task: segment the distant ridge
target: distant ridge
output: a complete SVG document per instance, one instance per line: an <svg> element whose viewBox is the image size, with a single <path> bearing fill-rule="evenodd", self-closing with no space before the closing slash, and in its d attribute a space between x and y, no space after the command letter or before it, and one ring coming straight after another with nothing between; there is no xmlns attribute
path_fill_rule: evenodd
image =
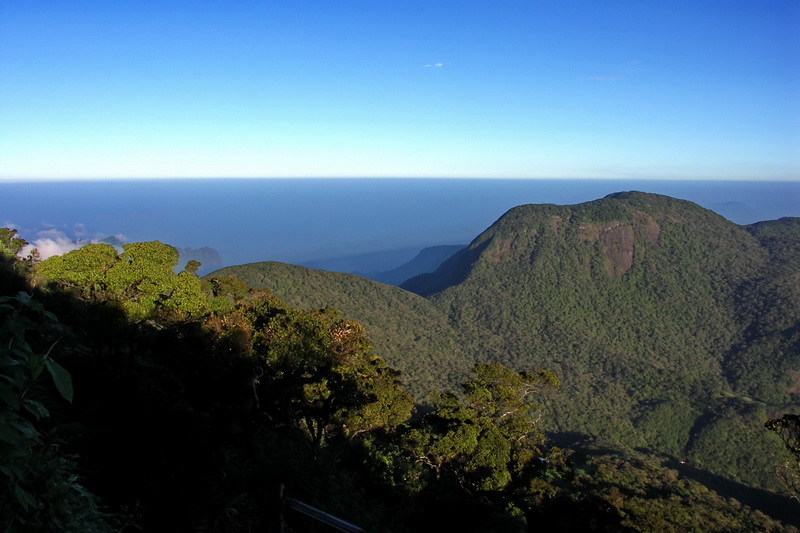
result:
<svg viewBox="0 0 800 533"><path fill-rule="evenodd" d="M399 286L404 282L416 276L435 271L446 260L458 252L466 248L466 245L441 245L422 249L414 258L400 266L389 271L363 274L359 273L358 274L382 283Z"/></svg>
<svg viewBox="0 0 800 533"><path fill-rule="evenodd" d="M432 392L447 388L449 384L463 380L469 373L470 361L447 318L432 302L412 293L356 275L318 270L276 262L262 262L224 268L206 277L235 276L253 288L268 289L289 305L305 309L336 307L348 317L363 323L374 345L376 353L402 372L404 382L421 401Z"/></svg>

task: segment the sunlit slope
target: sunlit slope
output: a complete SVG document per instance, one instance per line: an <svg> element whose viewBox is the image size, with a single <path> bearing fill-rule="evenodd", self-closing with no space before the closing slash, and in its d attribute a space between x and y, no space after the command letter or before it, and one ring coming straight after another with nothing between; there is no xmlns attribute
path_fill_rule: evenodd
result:
<svg viewBox="0 0 800 533"><path fill-rule="evenodd" d="M402 372L404 381L417 398L424 398L432 391L437 391L463 381L471 366L470 355L465 355L460 342L445 315L428 300L410 292L354 275L312 269L275 262L263 262L223 268L209 276L235 276L254 288L269 289L291 306L308 309L314 308L335 307L346 316L362 323L374 345L376 353Z"/></svg>
<svg viewBox="0 0 800 533"><path fill-rule="evenodd" d="M332 306L365 324L379 354L403 372L413 392L426 393L457 382L474 361L495 360L521 370L544 368L557 372L564 386L548 399L543 423L549 430L597 438L614 446L640 447L688 460L694 466L752 486L775 488L773 455L780 447L762 427L769 415L796 409L800 380L800 218L740 226L690 202L633 191L574 206L530 205L515 207L433 273L409 280L403 287L420 295L351 275L319 271L277 263L259 263L223 269L214 275L235 275L253 287L269 288L291 305L305 308Z"/></svg>
<svg viewBox="0 0 800 533"><path fill-rule="evenodd" d="M485 327L493 344L475 348L478 357L496 359L518 368L543 367L557 372L565 386L550 404L552 427L688 457L734 479L753 482L752 470L772 473L767 454L758 454L766 438L760 425L771 407L793 402L790 392L800 366L797 344L798 319L796 309L797 271L789 257L800 243L796 221L751 228L742 227L692 203L654 194L622 193L576 206L528 205L512 209L471 243L469 248L443 265L437 272L410 280L402 286L428 296L450 317L455 328ZM776 246L766 246L764 233L778 233Z"/></svg>

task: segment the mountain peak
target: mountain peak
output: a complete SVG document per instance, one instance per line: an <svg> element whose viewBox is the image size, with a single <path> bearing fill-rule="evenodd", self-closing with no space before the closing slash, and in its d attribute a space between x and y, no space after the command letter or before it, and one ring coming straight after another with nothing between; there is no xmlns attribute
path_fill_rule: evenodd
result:
<svg viewBox="0 0 800 533"><path fill-rule="evenodd" d="M529 204L512 208L473 241L467 249L442 265L436 272L410 279L401 287L425 296L440 292L467 279L478 269L491 269L493 265L511 263L528 270L537 268L576 269L587 272L593 277L609 277L619 279L638 267L655 272L661 267L657 261L647 260L651 250L660 245L663 229L668 226L671 232L688 232L696 235L698 246L707 246L739 227L722 217L691 202L639 191L627 191L611 194L601 199L569 206L546 204ZM685 225L692 229L677 229Z"/></svg>

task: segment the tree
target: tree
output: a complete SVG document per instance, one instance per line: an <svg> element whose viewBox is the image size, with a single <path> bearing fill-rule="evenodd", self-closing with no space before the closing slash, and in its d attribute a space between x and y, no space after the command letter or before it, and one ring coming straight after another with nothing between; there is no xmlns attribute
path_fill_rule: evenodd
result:
<svg viewBox="0 0 800 533"><path fill-rule="evenodd" d="M156 241L126 244L121 255L111 246L106 244L90 244L66 254L49 258L38 266L36 274L39 283L52 285L71 291L83 299L94 302L112 301L121 307L132 320L138 321L147 319L159 314L168 319L179 319L204 315L210 310L208 300L203 293L201 283L195 274L185 270L176 275L174 269L178 262L178 253L175 248Z"/></svg>
<svg viewBox="0 0 800 533"><path fill-rule="evenodd" d="M189 261L188 261L184 268L184 270L190 273L195 274L202 265L201 263L195 260L191 260Z"/></svg>
<svg viewBox="0 0 800 533"><path fill-rule="evenodd" d="M39 264L36 271L36 278L39 283L51 283L56 284L61 288L75 293L82 298L92 301L105 298L108 288L107 273L118 261L116 250L109 244L88 244L77 250L72 251L62 255L52 256Z"/></svg>
<svg viewBox="0 0 800 533"><path fill-rule="evenodd" d="M19 258L20 253L28 244L25 240L17 237L17 230L8 228L0 228L0 294L10 295L25 289L27 284L23 281L34 264L38 262L39 258L38 250L34 248L25 259Z"/></svg>
<svg viewBox="0 0 800 533"><path fill-rule="evenodd" d="M791 492L794 498L800 500L800 415L796 414L784 414L780 419L770 419L765 423L765 427L779 436L790 455L784 464L779 467L777 471L778 475Z"/></svg>
<svg viewBox="0 0 800 533"><path fill-rule="evenodd" d="M8 228L0 228L0 254L6 256L10 256L12 257L17 256L28 243L24 239L17 237L17 230Z"/></svg>
<svg viewBox="0 0 800 533"><path fill-rule="evenodd" d="M457 484L471 492L500 491L509 487L512 482L518 483L538 469L548 453L541 449L545 439L537 429L538 418L533 418L538 408L529 397L548 388L559 387L559 381L552 373L544 371L516 373L496 363L474 365L476 377L465 384L463 399L451 392L440 396L433 411L425 415L417 426L408 433L407 446L419 464L427 466L437 480L447 476L456 480Z"/></svg>
<svg viewBox="0 0 800 533"><path fill-rule="evenodd" d="M362 325L340 317L339 312L331 308L315 311L301 311L275 307L275 300L268 298L249 307L254 330L253 345L256 353L264 363L258 396L268 399L264 406L272 410L275 417L308 433L315 450L320 450L327 440L337 437L351 439L375 430L390 430L409 419L414 402L400 385L398 372L386 366L373 352Z"/></svg>

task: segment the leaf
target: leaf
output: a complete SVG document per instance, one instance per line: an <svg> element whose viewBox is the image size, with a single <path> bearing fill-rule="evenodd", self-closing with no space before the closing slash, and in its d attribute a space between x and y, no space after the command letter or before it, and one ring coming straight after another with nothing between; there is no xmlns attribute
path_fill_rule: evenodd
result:
<svg viewBox="0 0 800 533"><path fill-rule="evenodd" d="M25 475L24 471L21 467L17 465L13 465L5 466L0 465L0 472L1 472L11 479L24 479Z"/></svg>
<svg viewBox="0 0 800 533"><path fill-rule="evenodd" d="M0 441L4 441L13 445L16 444L19 438L19 433L14 431L12 426L4 421L0 419Z"/></svg>
<svg viewBox="0 0 800 533"><path fill-rule="evenodd" d="M17 484L15 484L14 487L15 496L22 507L27 511L33 508L38 508L38 503L36 500L29 492L22 488Z"/></svg>
<svg viewBox="0 0 800 533"><path fill-rule="evenodd" d="M24 409L36 417L37 420L40 420L49 416L49 412L45 406L40 402L36 400L26 399L21 403Z"/></svg>
<svg viewBox="0 0 800 533"><path fill-rule="evenodd" d="M51 375L58 391L62 397L71 403L73 398L73 386L70 373L62 367L62 366L52 359L48 358L46 361L47 368Z"/></svg>
<svg viewBox="0 0 800 533"><path fill-rule="evenodd" d="M41 442L41 438L39 433L30 421L20 418L15 419L5 420L5 424L0 423L0 428L8 431L2 436L4 440L8 440L4 437L9 437L13 439L7 442L16 442L20 436L33 440L37 442Z"/></svg>
<svg viewBox="0 0 800 533"><path fill-rule="evenodd" d="M43 356L39 355L34 355L30 357L30 369L31 375L34 380L39 378L44 369L43 360Z"/></svg>
<svg viewBox="0 0 800 533"><path fill-rule="evenodd" d="M0 383L0 400L13 410L17 411L20 407L20 401L19 396L16 390L3 383ZM5 376L0 376L0 377L5 378Z"/></svg>

